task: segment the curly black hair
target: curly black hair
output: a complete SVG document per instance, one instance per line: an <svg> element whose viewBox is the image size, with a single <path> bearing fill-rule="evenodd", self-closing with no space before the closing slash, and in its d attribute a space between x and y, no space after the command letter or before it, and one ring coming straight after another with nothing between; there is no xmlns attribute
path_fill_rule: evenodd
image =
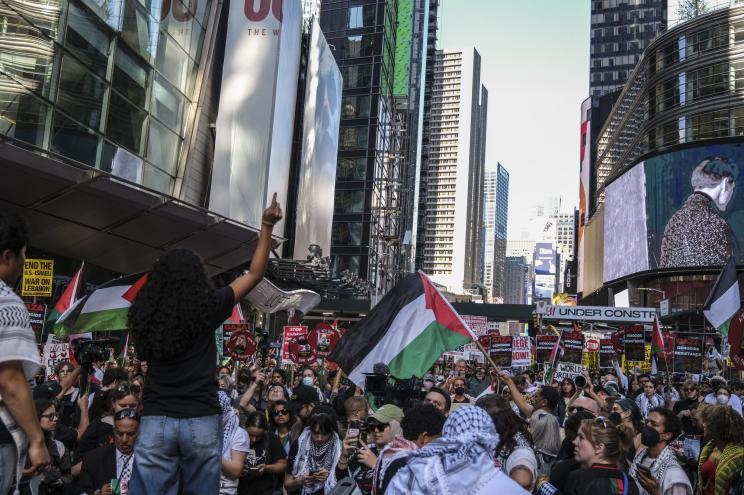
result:
<svg viewBox="0 0 744 495"><path fill-rule="evenodd" d="M432 436L440 435L442 431L446 418L436 407L428 403L420 403L407 410L404 417L401 422L404 437L408 440L416 440L422 433L426 433Z"/></svg>
<svg viewBox="0 0 744 495"><path fill-rule="evenodd" d="M196 339L213 331L211 319L217 302L215 290L198 255L189 249L177 248L162 255L154 264L146 282L129 310L128 323L130 334L138 351L145 360L166 360L174 358L193 346Z"/></svg>

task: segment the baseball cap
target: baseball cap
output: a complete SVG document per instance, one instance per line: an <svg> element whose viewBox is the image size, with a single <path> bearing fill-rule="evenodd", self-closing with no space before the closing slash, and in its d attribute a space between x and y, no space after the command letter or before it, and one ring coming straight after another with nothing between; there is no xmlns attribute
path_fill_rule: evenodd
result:
<svg viewBox="0 0 744 495"><path fill-rule="evenodd" d="M290 397L290 401L286 405L287 409L293 411L299 410L304 406L311 403L318 402L319 398L317 390L313 387L305 385L299 385L294 388Z"/></svg>
<svg viewBox="0 0 744 495"><path fill-rule="evenodd" d="M403 411L399 407L392 404L386 404L381 407L373 414L369 416L369 419L373 419L383 424L387 424L394 420L400 422L404 417Z"/></svg>
<svg viewBox="0 0 744 495"><path fill-rule="evenodd" d="M46 382L42 384L37 386L33 390L33 400L41 400L46 399L50 400L55 398L61 391L61 387L58 382Z"/></svg>
<svg viewBox="0 0 744 495"><path fill-rule="evenodd" d="M435 383L436 380L433 374L427 374L423 377L423 381L428 381L434 383Z"/></svg>

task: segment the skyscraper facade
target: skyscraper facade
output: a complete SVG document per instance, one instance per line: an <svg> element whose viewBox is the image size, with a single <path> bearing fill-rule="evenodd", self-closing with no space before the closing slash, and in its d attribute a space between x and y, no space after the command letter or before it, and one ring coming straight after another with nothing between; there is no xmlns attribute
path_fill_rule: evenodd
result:
<svg viewBox="0 0 744 495"><path fill-rule="evenodd" d="M636 65L642 53L655 37L666 28L667 14L667 0L592 0L591 5L590 77L590 93L592 97L598 97L621 89Z"/></svg>
<svg viewBox="0 0 744 495"><path fill-rule="evenodd" d="M496 254L495 253L496 229L496 216L497 186L498 178L497 171L493 170L487 170L484 176L483 196L484 200L483 211L483 233L481 241L482 245L482 265L481 276L485 291L486 302L493 302L494 288L494 278Z"/></svg>
<svg viewBox="0 0 744 495"><path fill-rule="evenodd" d="M529 278L529 267L527 260L524 256L509 256L505 258L504 277L504 304L527 304L527 290L529 286L527 282Z"/></svg>
<svg viewBox="0 0 744 495"><path fill-rule="evenodd" d="M397 17L397 2L379 0L351 6L346 0L321 0L320 24L342 73L343 85L341 118L331 253L334 272L339 273L346 271L369 281L376 295L383 294L397 283L401 213L400 190L401 174L400 137L393 122L394 110L393 88Z"/></svg>
<svg viewBox="0 0 744 495"><path fill-rule="evenodd" d="M507 241L508 208L509 192L509 173L501 163L497 163L497 183L495 217L495 238L494 261L493 292L494 302L503 302L504 298L504 274L506 257Z"/></svg>
<svg viewBox="0 0 744 495"><path fill-rule="evenodd" d="M419 249L423 244L423 269L436 281L456 293L475 290L480 283L480 269L482 222L482 195L484 170L487 105L487 90L480 82L480 55L474 47L453 51L437 51L434 67L434 78L425 186L422 179L421 204L425 205L425 220L423 226L419 222Z"/></svg>

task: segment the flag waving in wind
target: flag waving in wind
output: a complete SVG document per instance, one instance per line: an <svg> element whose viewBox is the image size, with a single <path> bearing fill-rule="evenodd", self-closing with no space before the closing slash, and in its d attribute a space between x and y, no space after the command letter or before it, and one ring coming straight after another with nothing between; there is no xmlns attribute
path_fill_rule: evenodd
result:
<svg viewBox="0 0 744 495"><path fill-rule="evenodd" d="M110 281L98 287L79 300L62 315L55 326L55 332L56 336L101 331L117 331L126 329L128 312L136 296L147 280L147 274L135 274Z"/></svg>
<svg viewBox="0 0 744 495"><path fill-rule="evenodd" d="M60 316L72 306L78 298L83 283L84 263L70 281L47 318L47 325L55 325Z"/></svg>
<svg viewBox="0 0 744 495"><path fill-rule="evenodd" d="M443 352L449 351L476 339L473 333L424 273L420 272L405 277L374 307L366 317L355 324L341 339L328 359L338 364L347 374L350 380L360 386L364 385L365 373L372 373L375 364L384 363L389 367L391 375L401 379L423 376Z"/></svg>
<svg viewBox="0 0 744 495"><path fill-rule="evenodd" d="M728 335L729 325L732 319L741 307L741 303L739 285L737 277L735 259L730 257L716 281L704 307L704 314L706 318L724 337Z"/></svg>

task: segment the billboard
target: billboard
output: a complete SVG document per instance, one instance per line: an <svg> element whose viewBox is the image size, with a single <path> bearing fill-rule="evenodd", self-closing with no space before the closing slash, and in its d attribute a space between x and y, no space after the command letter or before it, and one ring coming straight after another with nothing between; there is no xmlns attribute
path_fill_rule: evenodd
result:
<svg viewBox="0 0 744 495"><path fill-rule="evenodd" d="M303 259L307 254L307 249L310 244L317 244L322 248L324 256L330 255L331 235L339 132L342 78L334 57L317 21L314 19L311 29L306 81L301 162L299 178L294 250L294 259Z"/></svg>
<svg viewBox="0 0 744 495"><path fill-rule="evenodd" d="M728 143L704 145L667 152L642 161L606 187L604 269L604 281L610 281L640 271L652 269L720 266L734 253L738 264L744 264L744 251L734 248L744 242L744 195L735 187L739 176L739 169L744 163L744 143Z"/></svg>
<svg viewBox="0 0 744 495"><path fill-rule="evenodd" d="M535 243L534 261L535 259L534 270L536 274L556 274L556 252L552 243L543 242Z"/></svg>
<svg viewBox="0 0 744 495"><path fill-rule="evenodd" d="M279 203L286 204L291 144L300 56L302 12L301 0L269 0L256 3L251 1L236 3L229 13L218 117L216 125L216 135L209 208L215 212L255 227L260 227L261 215L272 193L277 191ZM281 236L284 228L279 224L274 233Z"/></svg>
<svg viewBox="0 0 744 495"><path fill-rule="evenodd" d="M590 117L592 105L592 98L590 97L582 102L581 109L580 142L580 173L579 196L579 220L577 228L577 242L576 251L577 263L576 270L577 274L576 289L578 293L583 293L584 257L584 225L588 221L589 215L590 174L591 160L591 124Z"/></svg>

